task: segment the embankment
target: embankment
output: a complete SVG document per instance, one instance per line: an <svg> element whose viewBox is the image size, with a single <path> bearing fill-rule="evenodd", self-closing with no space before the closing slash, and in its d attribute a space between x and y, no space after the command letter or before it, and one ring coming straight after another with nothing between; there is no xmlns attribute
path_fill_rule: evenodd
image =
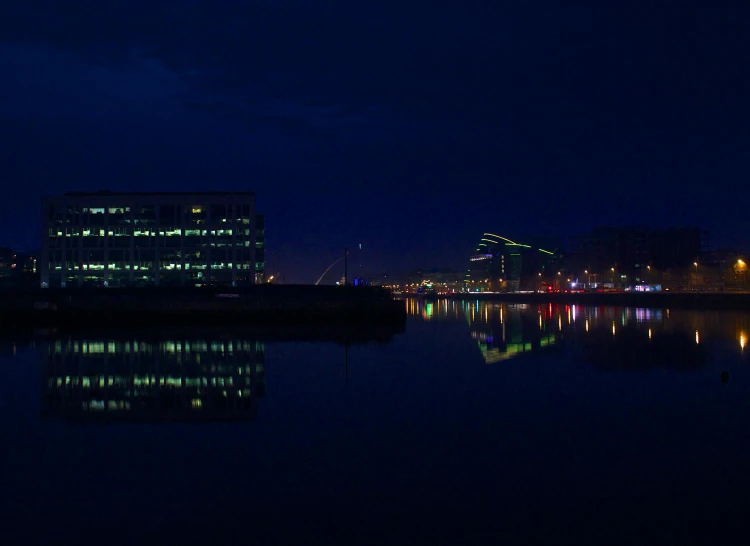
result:
<svg viewBox="0 0 750 546"><path fill-rule="evenodd" d="M274 325L297 324L356 324L404 322L406 318L405 303L394 301L386 291L374 288L358 287L287 285L263 285L244 287L191 288L165 287L154 288L48 289L19 290L0 292L0 319L5 325L44 327L60 327L123 326L158 324L188 325L199 324L257 324Z"/></svg>
<svg viewBox="0 0 750 546"><path fill-rule="evenodd" d="M455 294L444 296L451 299L493 301L501 301L513 303L544 304L572 304L588 306L609 306L706 310L745 310L750 311L750 294L744 293L692 293L670 292L611 292L607 293L501 293L494 294L478 293Z"/></svg>

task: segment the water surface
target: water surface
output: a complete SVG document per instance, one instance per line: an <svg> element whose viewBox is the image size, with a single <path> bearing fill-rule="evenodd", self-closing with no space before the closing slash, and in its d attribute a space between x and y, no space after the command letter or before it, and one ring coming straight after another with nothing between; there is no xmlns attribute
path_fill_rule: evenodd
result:
<svg viewBox="0 0 750 546"><path fill-rule="evenodd" d="M408 301L407 332L388 335L358 331L355 344L333 335L334 341L269 341L253 331L116 332L93 335L14 337L0 342L1 543L6 544L103 544L190 543L203 536L212 543L299 544L467 543L724 544L745 536L750 476L750 375L745 345L750 328L750 314L564 306L524 306L494 302Z"/></svg>

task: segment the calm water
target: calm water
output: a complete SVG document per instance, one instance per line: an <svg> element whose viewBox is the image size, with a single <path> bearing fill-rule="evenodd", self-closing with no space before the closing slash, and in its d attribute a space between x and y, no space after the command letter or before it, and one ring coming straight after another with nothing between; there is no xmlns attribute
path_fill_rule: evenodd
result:
<svg viewBox="0 0 750 546"><path fill-rule="evenodd" d="M750 363L745 345L750 329L750 314L701 313L672 310L501 305L495 302L406 302L410 315L405 334L372 333L379 343L272 342L244 332L129 333L59 339L8 339L0 343L0 544L187 544L205 541L215 544L465 544L469 543L550 544L725 544L745 542L750 490Z"/></svg>

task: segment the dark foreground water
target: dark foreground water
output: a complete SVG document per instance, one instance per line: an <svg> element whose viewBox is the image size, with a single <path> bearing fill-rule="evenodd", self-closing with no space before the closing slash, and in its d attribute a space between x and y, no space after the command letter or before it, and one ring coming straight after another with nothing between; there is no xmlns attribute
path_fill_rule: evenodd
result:
<svg viewBox="0 0 750 546"><path fill-rule="evenodd" d="M391 336L373 332L379 343L269 342L252 332L116 333L51 339L8 338L0 346L0 544L627 544L743 544L747 538L750 503L750 366L745 345L750 329L750 315L669 310L500 305L496 303L410 302L406 333Z"/></svg>

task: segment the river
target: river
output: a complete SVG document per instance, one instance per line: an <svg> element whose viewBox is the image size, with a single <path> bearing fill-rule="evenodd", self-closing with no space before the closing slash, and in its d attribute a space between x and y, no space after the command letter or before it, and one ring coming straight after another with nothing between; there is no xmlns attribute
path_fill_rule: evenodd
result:
<svg viewBox="0 0 750 546"><path fill-rule="evenodd" d="M267 340L249 330L116 331L105 334L6 336L0 343L1 544L135 544L158 543L291 544L478 543L539 544L725 544L747 533L746 500L750 484L750 410L749 313L477 302L407 300L408 320L404 333L359 332L355 338Z"/></svg>

